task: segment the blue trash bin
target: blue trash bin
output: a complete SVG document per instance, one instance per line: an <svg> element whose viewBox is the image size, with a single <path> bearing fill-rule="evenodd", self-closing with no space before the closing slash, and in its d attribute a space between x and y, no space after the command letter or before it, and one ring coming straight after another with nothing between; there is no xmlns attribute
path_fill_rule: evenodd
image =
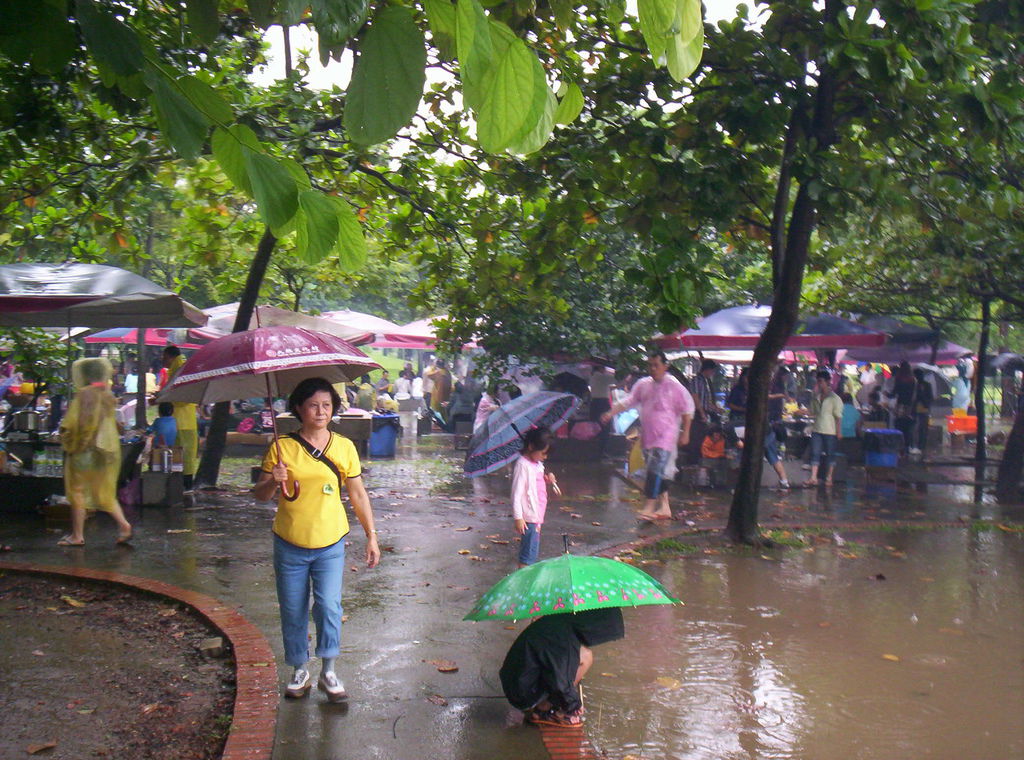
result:
<svg viewBox="0 0 1024 760"><path fill-rule="evenodd" d="M383 458L395 457L396 451L396 442L400 429L399 416L395 414L382 414L372 416L372 430L369 441L368 452L370 457Z"/></svg>

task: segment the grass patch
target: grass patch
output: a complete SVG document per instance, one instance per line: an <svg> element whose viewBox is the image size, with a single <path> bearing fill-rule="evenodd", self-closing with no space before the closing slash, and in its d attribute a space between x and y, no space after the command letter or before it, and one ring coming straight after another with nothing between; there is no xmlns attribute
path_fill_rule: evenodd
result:
<svg viewBox="0 0 1024 760"><path fill-rule="evenodd" d="M689 556L701 553L702 551L701 547L691 543L684 542L674 538L666 538L647 546L642 547L638 550L642 558L649 559L660 559L684 556Z"/></svg>

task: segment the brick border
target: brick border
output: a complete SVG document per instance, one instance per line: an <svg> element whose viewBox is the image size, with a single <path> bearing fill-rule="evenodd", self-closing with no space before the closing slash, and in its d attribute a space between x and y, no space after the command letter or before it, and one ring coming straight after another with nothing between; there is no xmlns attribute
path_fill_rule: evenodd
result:
<svg viewBox="0 0 1024 760"><path fill-rule="evenodd" d="M236 691L231 727L220 760L270 760L273 751L279 698L276 662L272 649L260 630L238 611L209 596L155 580L108 571L0 561L0 570L45 575L56 575L112 583L175 600L193 608L230 641L235 659Z"/></svg>

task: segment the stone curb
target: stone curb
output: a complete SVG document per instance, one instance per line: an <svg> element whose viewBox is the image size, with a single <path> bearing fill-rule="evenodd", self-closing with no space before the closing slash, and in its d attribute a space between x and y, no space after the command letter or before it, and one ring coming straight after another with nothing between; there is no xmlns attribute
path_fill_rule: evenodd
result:
<svg viewBox="0 0 1024 760"><path fill-rule="evenodd" d="M876 530L883 526L890 528L919 528L926 529L949 528L970 528L970 522L958 521L904 520L892 519L886 520L833 522L791 521L759 525L762 530L797 530L813 528L827 528L835 530ZM596 549L591 555L606 558L613 558L627 551L640 549L666 539L711 534L720 534L726 529L724 524L714 526L690 527L667 531Z"/></svg>
<svg viewBox="0 0 1024 760"><path fill-rule="evenodd" d="M259 629L239 612L209 596L177 587L160 581L108 571L40 565L31 563L0 562L0 570L49 575L56 575L113 583L176 600L193 608L230 641L235 659L236 691L231 728L220 760L270 760L273 751L279 698L275 657L269 644Z"/></svg>

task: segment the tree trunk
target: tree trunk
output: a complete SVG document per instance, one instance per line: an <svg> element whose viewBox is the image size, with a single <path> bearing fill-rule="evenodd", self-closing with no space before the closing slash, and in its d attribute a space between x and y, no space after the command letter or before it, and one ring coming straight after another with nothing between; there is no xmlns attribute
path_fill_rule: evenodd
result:
<svg viewBox="0 0 1024 760"><path fill-rule="evenodd" d="M809 189L811 182L820 182L820 170L810 170L800 181L790 216L783 251L773 250L773 270L779 273L773 287L774 295L772 313L755 349L748 375L748 390L745 438L737 485L733 495L725 536L736 543L763 544L769 543L758 532L758 508L770 385L777 358L795 328L799 311L803 278L811 237L815 228L817 209ZM823 160L835 141L835 99L839 84L831 65L823 60L818 62L820 73L814 99L808 134L800 125L803 121L795 112L787 129L787 147L790 137L789 130L794 130L797 139L811 143L807 165L813 167ZM825 29L836 26L845 5L839 0L826 0L824 23ZM784 204L776 203L773 213L784 213ZM788 162L790 157L785 146L782 161ZM773 235L773 244L781 241L781 236ZM773 229L777 229L777 220L773 220Z"/></svg>
<svg viewBox="0 0 1024 760"><path fill-rule="evenodd" d="M1021 481L1024 474L1024 413L1019 409L1016 414L1013 426L1007 438L1006 444L998 470L996 493L998 499L1002 502L1008 502L1019 503L1022 499L1022 490Z"/></svg>
<svg viewBox="0 0 1024 760"><path fill-rule="evenodd" d="M214 405L214 410L207 433L203 454L195 477L196 487L216 485L219 475L219 469L226 447L226 436L230 413L230 402L220 402ZM259 295L259 291L277 240L270 230L266 228L250 267L247 280L239 302L239 306L232 332L240 332L249 328Z"/></svg>
<svg viewBox="0 0 1024 760"><path fill-rule="evenodd" d="M986 380L988 347L991 322L991 305L988 297L984 297L981 302L982 308L982 316L981 333L979 343L979 359L977 369L975 388L975 407L977 419L977 427L975 461L983 462L987 459L986 444L986 412L984 398L984 389Z"/></svg>
<svg viewBox="0 0 1024 760"><path fill-rule="evenodd" d="M1017 402L1017 393L1015 377L1015 370L1009 370L1003 369L1000 374L1001 378L1001 394L1000 417L1004 419L1014 419ZM1001 320L999 324L999 332L1000 344L998 348L998 353L1005 353L1009 351L1007 344L1010 326L1007 321Z"/></svg>
<svg viewBox="0 0 1024 760"><path fill-rule="evenodd" d="M140 327L137 331L136 351L137 355L137 366L136 370L137 380L136 406L135 413L135 424L138 429L144 430L148 427L147 412L146 366L145 361L146 352L145 329ZM150 210L147 216L147 232L145 242L145 248L146 260L143 264L141 275L147 276L149 268L148 262L152 261L152 252L154 240L154 233L153 214Z"/></svg>
<svg viewBox="0 0 1024 760"><path fill-rule="evenodd" d="M764 442L767 429L768 396L778 355L793 332L798 318L803 276L808 254L810 238L815 224L815 205L807 189L807 183L802 183L797 193L787 237L787 248L780 272L781 279L776 288L772 313L755 349L753 359L748 372L748 390L744 448L742 453L737 485L734 493L725 534L732 541L748 544L764 543L758 528L758 506L764 451Z"/></svg>

